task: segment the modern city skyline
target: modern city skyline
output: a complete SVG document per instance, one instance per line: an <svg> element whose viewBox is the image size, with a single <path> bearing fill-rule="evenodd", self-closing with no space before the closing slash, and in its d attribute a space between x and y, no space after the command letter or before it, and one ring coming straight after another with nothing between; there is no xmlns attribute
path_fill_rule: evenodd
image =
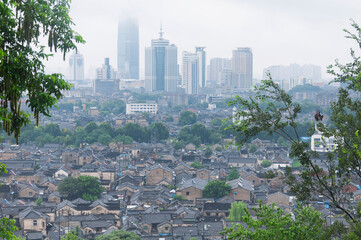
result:
<svg viewBox="0 0 361 240"><path fill-rule="evenodd" d="M118 26L117 52L117 68L120 79L139 79L139 28L137 19L132 18L128 18L123 20L119 21Z"/></svg>
<svg viewBox="0 0 361 240"><path fill-rule="evenodd" d="M159 38L151 40L151 47L145 47L145 87L146 91L151 92L175 92L177 88L178 71L177 48L174 44L170 45L169 41L163 38L162 26L159 33Z"/></svg>

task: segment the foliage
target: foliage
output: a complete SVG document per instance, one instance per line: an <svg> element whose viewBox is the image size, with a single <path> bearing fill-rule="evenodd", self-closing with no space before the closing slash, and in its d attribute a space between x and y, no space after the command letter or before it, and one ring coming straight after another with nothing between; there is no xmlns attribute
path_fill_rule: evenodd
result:
<svg viewBox="0 0 361 240"><path fill-rule="evenodd" d="M310 84L306 84L302 85L297 85L293 88L290 90L289 90L288 94L292 95L297 92L320 92L321 90L321 88L317 86L314 86Z"/></svg>
<svg viewBox="0 0 361 240"><path fill-rule="evenodd" d="M43 199L39 196L35 202L37 206L41 206Z"/></svg>
<svg viewBox="0 0 361 240"><path fill-rule="evenodd" d="M253 144L249 144L248 152L249 151L251 153L253 153L257 151L257 146Z"/></svg>
<svg viewBox="0 0 361 240"><path fill-rule="evenodd" d="M60 239L64 240L81 240L80 236L79 238L79 233L75 231L72 231L68 232L65 236Z"/></svg>
<svg viewBox="0 0 361 240"><path fill-rule="evenodd" d="M197 161L195 161L191 163L191 167L198 169L201 169L205 167L201 164L201 163L196 160Z"/></svg>
<svg viewBox="0 0 361 240"><path fill-rule="evenodd" d="M267 167L271 166L271 164L272 164L270 160L263 160L261 163L261 167L265 168L269 168Z"/></svg>
<svg viewBox="0 0 361 240"><path fill-rule="evenodd" d="M105 115L112 113L112 114L117 115L122 114L120 113L125 113L126 108L126 104L122 100L118 99L113 99L106 101L100 105L100 114Z"/></svg>
<svg viewBox="0 0 361 240"><path fill-rule="evenodd" d="M272 179L278 176L278 173L275 171L269 170L265 172L265 178L270 179Z"/></svg>
<svg viewBox="0 0 361 240"><path fill-rule="evenodd" d="M203 191L203 195L204 197L217 199L227 195L229 194L231 190L231 186L225 182L220 180L216 180L218 181L212 181L208 183L205 187Z"/></svg>
<svg viewBox="0 0 361 240"><path fill-rule="evenodd" d="M197 119L197 115L193 112L189 111L185 111L181 112L178 122L178 125L182 126L186 125L190 125L196 123Z"/></svg>
<svg viewBox="0 0 361 240"><path fill-rule="evenodd" d="M198 124L195 124L190 127L183 127L180 131L177 136L178 141L181 141L187 144L192 143L198 146L201 144L213 144L218 143L220 142L220 138L216 131L212 129L207 129L204 125L200 124L196 123Z"/></svg>
<svg viewBox="0 0 361 240"><path fill-rule="evenodd" d="M91 176L81 176L77 178L69 177L65 178L59 185L58 187L58 191L68 199L73 200L77 198L82 198L86 200L92 201L98 199L103 191L103 189L98 179L98 178Z"/></svg>
<svg viewBox="0 0 361 240"><path fill-rule="evenodd" d="M16 238L13 232L18 230L16 226L15 225L15 220L11 220L8 218L2 217L0 220L0 238L8 240L9 239L14 239ZM0 164L0 174L3 173L7 173L6 166L5 164L1 163Z"/></svg>
<svg viewBox="0 0 361 240"><path fill-rule="evenodd" d="M209 158L212 154L212 151L210 147L208 146L205 151L204 153L205 157Z"/></svg>
<svg viewBox="0 0 361 240"><path fill-rule="evenodd" d="M125 240L138 240L142 239L136 234L131 232L124 231L126 230L117 230L119 231L114 231L109 234L105 235L105 234L99 236L94 239L99 240L116 240L120 239Z"/></svg>
<svg viewBox="0 0 361 240"><path fill-rule="evenodd" d="M257 218L253 218L247 208L243 208L244 214L242 221L246 224L237 224L230 228L228 228L221 233L227 234L227 239L243 239L262 240L267 239L271 240L276 239L291 239L295 240L314 239L320 239L320 237L323 233L324 229L324 219L322 218L320 213L311 207L299 207L294 210L295 214L295 220L292 220L293 216L289 213L285 213L281 208L277 208L274 204L270 206L259 203L259 209L255 209Z"/></svg>
<svg viewBox="0 0 361 240"><path fill-rule="evenodd" d="M237 168L233 167L232 167L227 177L227 180L230 181L236 179L237 179L241 176L240 175L238 171Z"/></svg>
<svg viewBox="0 0 361 240"><path fill-rule="evenodd" d="M314 196L322 195L329 201L332 206L337 208L343 212L346 218L356 223L360 221L356 216L352 205L348 204L352 194L343 190L349 183L351 177L361 180L361 140L359 134L361 127L361 99L353 97L361 93L360 81L361 63L360 58L356 56L355 51L351 50L351 55L353 62L343 65L338 62L328 68L328 72L336 77L332 82L341 83L342 88L339 88L337 101L331 104L331 117L332 125L327 126L321 122L317 123L317 128L324 137L334 136L336 145L333 150L326 153L326 157L322 157L316 152L310 151L309 144L300 140L299 124L296 120L298 115L301 111L301 106L293 102L291 96L286 93L271 79L263 81L260 87L256 88L256 95L248 100L238 97L229 104L238 105L240 109L237 113L237 119L243 116L243 120L237 121L232 128L238 132L237 138L238 144L244 144L253 137L263 132L273 135L281 136L291 144L290 158L300 162L303 168L302 174L297 178L292 174L291 168L286 168L286 182L300 201L308 201L314 199ZM355 22L351 22L356 34L346 30L347 38L355 40L361 49L361 28ZM313 159L321 160L322 166L318 165ZM260 108L260 103L266 104L265 108ZM287 132L287 128L293 130Z"/></svg>
<svg viewBox="0 0 361 240"><path fill-rule="evenodd" d="M18 229L15 225L15 220L11 220L7 218L3 217L0 220L0 238L8 240L16 238L13 232L18 230Z"/></svg>
<svg viewBox="0 0 361 240"><path fill-rule="evenodd" d="M98 126L95 122L90 122L83 128L79 126L72 132L66 129L61 130L57 124L49 124L44 127L42 126L36 127L32 125L29 125L23 128L22 135L19 139L20 143L26 143L30 141L35 141L40 147L47 143L55 143L62 144L66 146L72 145L73 146L78 146L82 143L86 143L91 144L97 142L107 146L111 142L122 142L126 144L131 144L135 140L139 142L150 142L153 135L158 142L167 139L169 136L169 130L163 123L157 122L148 127L141 127L139 124L129 123L124 126L125 127L113 129L109 123L102 123Z"/></svg>
<svg viewBox="0 0 361 240"><path fill-rule="evenodd" d="M222 119L217 117L217 118L212 119L211 124L210 122L210 126L214 129L219 129L221 127L222 123Z"/></svg>
<svg viewBox="0 0 361 240"><path fill-rule="evenodd" d="M173 145L176 150L177 150L181 149L185 147L185 144L183 142L179 141L173 141Z"/></svg>
<svg viewBox="0 0 361 240"><path fill-rule="evenodd" d="M175 195L174 197L173 195L173 200L176 201L181 201L186 200L181 196L183 195Z"/></svg>
<svg viewBox="0 0 361 240"><path fill-rule="evenodd" d="M229 211L230 213L227 219L227 221L236 221L238 222L242 220L242 217L246 215L246 211L248 211L247 209L247 205L240 201L238 202L236 201L231 204L231 208Z"/></svg>
<svg viewBox="0 0 361 240"><path fill-rule="evenodd" d="M220 146L219 146L214 149L218 152L220 152L224 149Z"/></svg>
<svg viewBox="0 0 361 240"><path fill-rule="evenodd" d="M45 67L43 62L53 55L45 53L45 47L40 44L39 36L47 38L50 51L54 50L62 52L64 59L67 52L76 49L75 42L84 42L82 38L73 31L71 27L74 25L69 15L70 0L32 1L3 0L0 4L0 73L1 85L0 90L2 122L3 129L10 135L13 133L17 141L20 135L20 131L21 127L27 125L30 121L30 115L21 109L21 103L20 99L25 96L27 97L25 105L31 109L38 125L40 113L48 117L50 110L62 96L62 90L70 90L70 85L64 80L62 74L45 74Z"/></svg>
<svg viewBox="0 0 361 240"><path fill-rule="evenodd" d="M164 124L160 122L155 122L157 123L153 123L150 127L150 131L156 135L156 139L159 141L168 139L169 135L169 130Z"/></svg>

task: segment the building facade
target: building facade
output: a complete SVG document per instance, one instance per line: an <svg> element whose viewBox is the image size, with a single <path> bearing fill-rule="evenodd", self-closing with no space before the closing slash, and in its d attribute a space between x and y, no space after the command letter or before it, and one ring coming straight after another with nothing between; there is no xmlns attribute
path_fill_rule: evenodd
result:
<svg viewBox="0 0 361 240"><path fill-rule="evenodd" d="M203 88L206 86L206 56L205 47L196 47L196 53L198 57L198 72L199 78L198 76L199 81L199 85L202 89Z"/></svg>
<svg viewBox="0 0 361 240"><path fill-rule="evenodd" d="M80 82L84 81L84 58L81 54L74 52L69 58L69 74L68 79L69 81Z"/></svg>
<svg viewBox="0 0 361 240"><path fill-rule="evenodd" d="M119 22L118 26L117 57L117 68L119 75L120 79L139 79L139 28L137 20L128 18Z"/></svg>
<svg viewBox="0 0 361 240"><path fill-rule="evenodd" d="M220 85L225 84L226 74L224 73L230 73L231 71L232 62L231 59L221 58L213 58L210 60L209 71L209 80L214 84Z"/></svg>
<svg viewBox="0 0 361 240"><path fill-rule="evenodd" d="M183 79L182 81L186 91L186 94L198 94L198 90L200 86L199 81L199 75L200 77L199 70L199 58L197 54L198 53L183 52L183 76L182 74Z"/></svg>
<svg viewBox="0 0 361 240"><path fill-rule="evenodd" d="M97 69L96 72L96 78L93 82L93 87L94 95L106 95L110 96L119 92L120 91L119 84L120 80L116 79L116 75L114 70L110 64L110 62L109 58L105 58L105 59L104 63L102 67Z"/></svg>
<svg viewBox="0 0 361 240"><path fill-rule="evenodd" d="M159 39L153 39L150 47L145 47L145 83L146 91L151 92L175 92L177 88L178 70L177 52L177 48L174 44L170 45L168 40L164 39L162 30L161 29Z"/></svg>
<svg viewBox="0 0 361 240"><path fill-rule="evenodd" d="M147 112L152 114L156 114L158 110L158 105L154 102L150 102L152 103L130 103L126 104L126 115L133 114L141 112Z"/></svg>
<svg viewBox="0 0 361 240"><path fill-rule="evenodd" d="M253 85L253 54L251 48L238 48L235 50L233 50L232 61L232 75L234 88L247 89L251 89Z"/></svg>

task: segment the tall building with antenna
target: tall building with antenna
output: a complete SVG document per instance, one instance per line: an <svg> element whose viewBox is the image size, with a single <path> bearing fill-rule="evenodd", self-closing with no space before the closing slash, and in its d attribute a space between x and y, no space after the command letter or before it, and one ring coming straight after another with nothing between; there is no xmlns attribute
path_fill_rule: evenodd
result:
<svg viewBox="0 0 361 240"><path fill-rule="evenodd" d="M146 91L151 92L175 92L177 88L178 70L177 51L177 47L173 44L169 45L169 40L163 39L163 31L161 26L158 39L153 39L151 42L151 46L145 48L145 83Z"/></svg>
<svg viewBox="0 0 361 240"><path fill-rule="evenodd" d="M117 70L120 78L125 79L139 79L139 33L138 20L129 18L119 22L118 26L117 59Z"/></svg>

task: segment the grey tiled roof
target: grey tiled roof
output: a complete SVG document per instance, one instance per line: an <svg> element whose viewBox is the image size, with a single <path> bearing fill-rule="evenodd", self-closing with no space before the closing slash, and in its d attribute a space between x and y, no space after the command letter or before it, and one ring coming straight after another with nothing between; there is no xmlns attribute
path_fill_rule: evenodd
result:
<svg viewBox="0 0 361 240"><path fill-rule="evenodd" d="M183 182L185 183L182 184L180 188L181 190L184 189L191 187L197 188L203 190L206 185L207 185L208 181L198 178L192 178L194 179L190 179Z"/></svg>
<svg viewBox="0 0 361 240"><path fill-rule="evenodd" d="M252 183L250 181L240 178L236 179L235 179L231 181L228 181L227 184L229 184L232 188L233 189L238 188L236 187L240 187L250 191L253 191L254 189Z"/></svg>

